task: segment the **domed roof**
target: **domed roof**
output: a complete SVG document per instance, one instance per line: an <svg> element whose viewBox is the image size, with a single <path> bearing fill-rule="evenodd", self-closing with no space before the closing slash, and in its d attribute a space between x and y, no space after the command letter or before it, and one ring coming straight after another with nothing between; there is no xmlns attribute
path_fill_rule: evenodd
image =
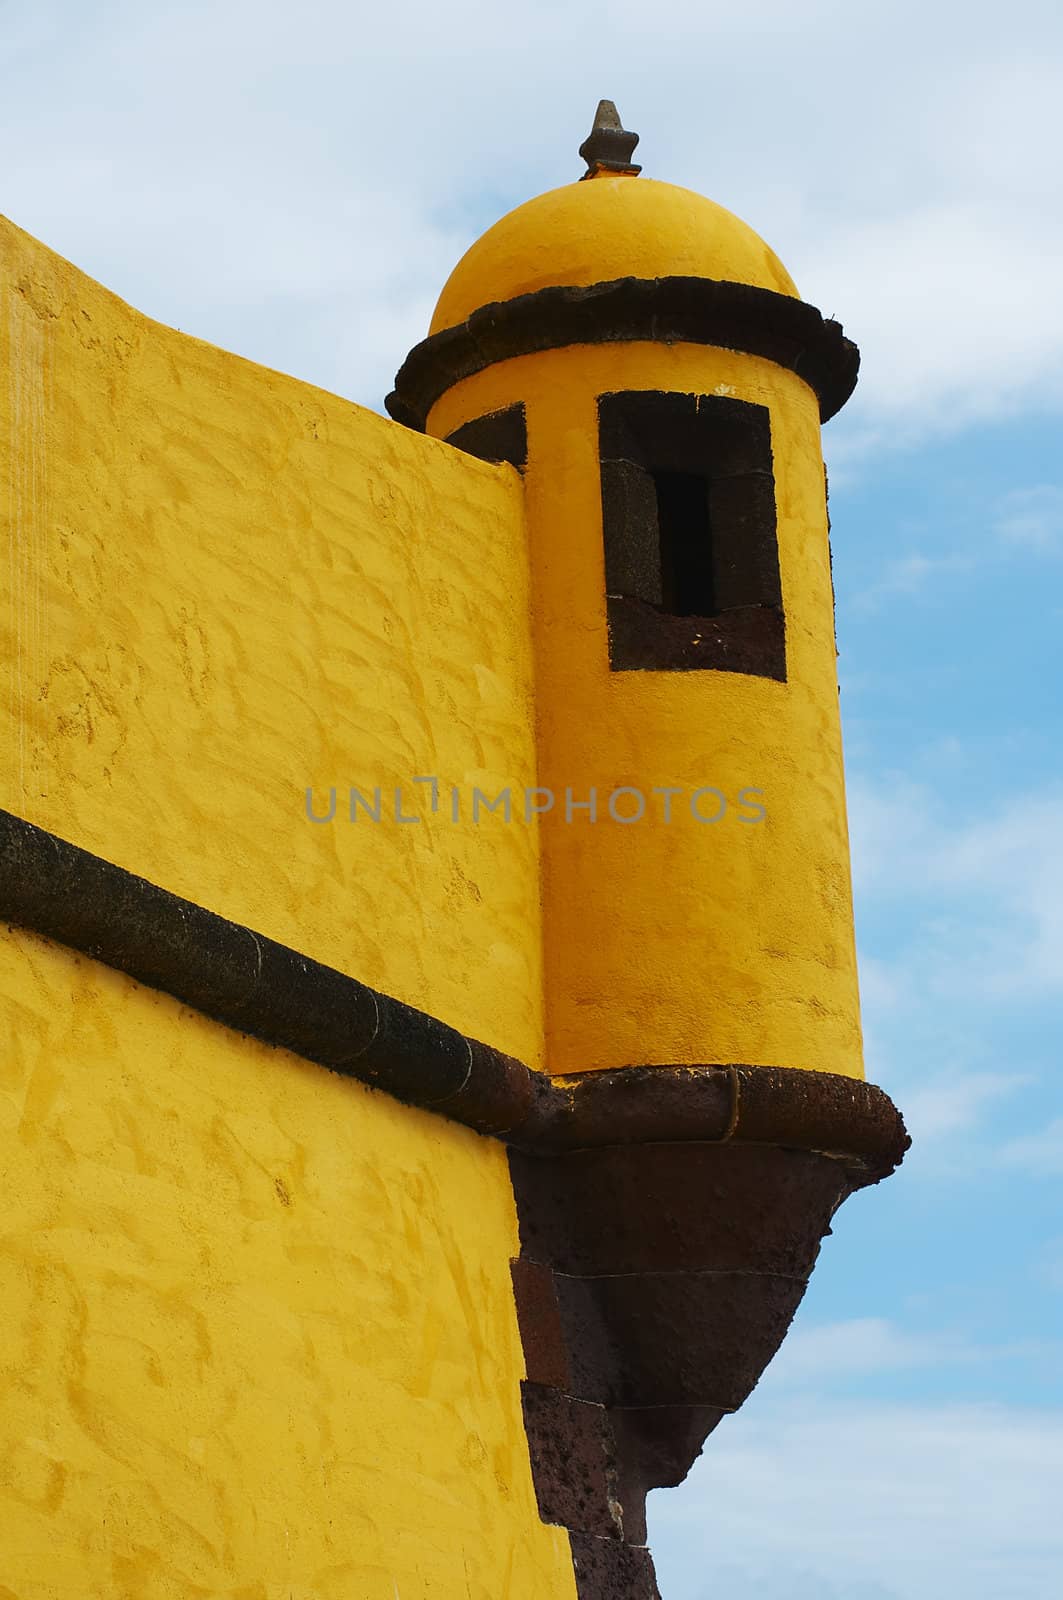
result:
<svg viewBox="0 0 1063 1600"><path fill-rule="evenodd" d="M737 282L798 299L796 286L780 260L755 231L729 211L693 191L656 180L604 172L554 189L517 207L489 228L462 257L442 290L431 325L431 333L460 324L482 306L553 286L585 287L628 277L643 279L682 276Z"/></svg>

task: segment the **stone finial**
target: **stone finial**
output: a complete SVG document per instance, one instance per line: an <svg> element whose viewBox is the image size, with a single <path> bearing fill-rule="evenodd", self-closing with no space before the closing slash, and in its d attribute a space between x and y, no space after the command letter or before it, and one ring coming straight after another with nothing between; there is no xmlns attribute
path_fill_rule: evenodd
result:
<svg viewBox="0 0 1063 1600"><path fill-rule="evenodd" d="M624 129L614 103L603 99L599 103L591 132L579 148L579 154L586 161L588 169L583 178L590 178L601 172L636 175L641 171L641 166L632 164L630 159L639 140L639 136Z"/></svg>

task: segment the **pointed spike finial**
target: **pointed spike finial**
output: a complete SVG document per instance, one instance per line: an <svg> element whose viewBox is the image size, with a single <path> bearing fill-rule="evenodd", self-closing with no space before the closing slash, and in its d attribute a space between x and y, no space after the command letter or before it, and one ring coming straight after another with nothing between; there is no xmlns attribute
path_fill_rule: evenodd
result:
<svg viewBox="0 0 1063 1600"><path fill-rule="evenodd" d="M579 155L586 161L588 170L582 176L589 179L601 172L636 176L641 170L641 166L632 164L630 159L639 141L639 135L624 129L615 105L612 101L602 99L599 103L590 134L579 147Z"/></svg>

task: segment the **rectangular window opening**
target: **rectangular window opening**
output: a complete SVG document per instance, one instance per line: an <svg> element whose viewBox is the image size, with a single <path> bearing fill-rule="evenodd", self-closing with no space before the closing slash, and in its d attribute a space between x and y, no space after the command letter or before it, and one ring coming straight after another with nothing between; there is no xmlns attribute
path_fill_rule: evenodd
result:
<svg viewBox="0 0 1063 1600"><path fill-rule="evenodd" d="M786 658L770 418L767 407L731 397L651 391L602 394L598 401L603 536L610 667L614 670L720 670L786 680Z"/></svg>
<svg viewBox="0 0 1063 1600"><path fill-rule="evenodd" d="M661 577L661 610L676 616L709 616L717 610L716 589L713 570L712 533L709 512L709 486L705 477L696 473L658 471L651 474L656 497Z"/></svg>

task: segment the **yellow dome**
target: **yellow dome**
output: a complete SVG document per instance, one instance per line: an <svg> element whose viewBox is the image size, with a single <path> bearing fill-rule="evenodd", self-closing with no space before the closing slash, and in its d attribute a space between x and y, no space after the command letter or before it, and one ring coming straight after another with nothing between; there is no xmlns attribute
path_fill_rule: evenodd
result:
<svg viewBox="0 0 1063 1600"><path fill-rule="evenodd" d="M442 290L431 325L431 333L462 323L481 306L553 286L583 287L627 277L650 279L668 276L689 276L743 283L798 298L796 286L778 257L752 229L732 213L695 192L660 181L637 177L602 174L552 190L521 205L496 222L462 257Z"/></svg>

